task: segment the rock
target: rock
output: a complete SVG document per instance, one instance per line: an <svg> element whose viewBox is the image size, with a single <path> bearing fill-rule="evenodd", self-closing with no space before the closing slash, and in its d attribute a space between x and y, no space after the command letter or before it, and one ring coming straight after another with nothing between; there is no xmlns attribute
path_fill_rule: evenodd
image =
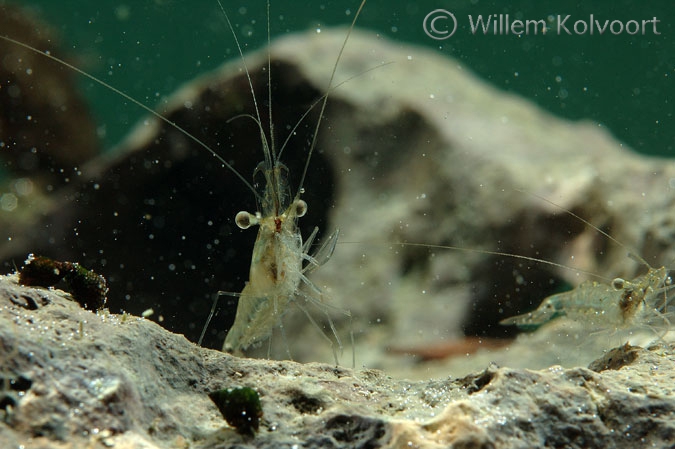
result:
<svg viewBox="0 0 675 449"><path fill-rule="evenodd" d="M377 370L355 370L315 363L306 364L241 358L200 347L144 318L83 310L64 291L18 286L16 275L0 277L0 375L3 380L0 414L0 446L26 449L111 447L118 448L223 448L227 447L386 448L412 447L503 448L540 447L595 448L671 447L675 442L675 357L672 346L645 348L622 346L593 363L589 369L554 366L540 371L491 366L462 378L444 377L434 380L414 381L396 380ZM260 395L263 413L259 429L250 436L228 425L209 395L218 389L250 387Z"/></svg>
<svg viewBox="0 0 675 449"><path fill-rule="evenodd" d="M608 281L617 276L629 278L646 269L627 255L628 247L655 267L673 260L673 184L675 165L668 160L635 155L595 123L562 121L526 101L485 84L458 63L433 52L388 41L355 30L336 73L336 81L350 80L330 93L329 105L305 184L309 213L300 221L305 237L315 225L329 232L339 226L342 235L334 256L312 279L326 291L334 308L352 310L352 322L338 312L333 317L348 353L350 327L355 336L357 363L370 367L406 369L415 363L387 352L388 347L425 347L465 336L511 338L515 331L498 325L499 320L534 307L549 293L579 284L591 271ZM109 309L138 314L152 306L167 328L196 341L216 291L240 291L246 280L255 231L238 231L232 220L238 210L254 210L253 193L209 153L167 123L152 118L142 122L111 156L95 159L83 168L79 185L57 191L55 203L37 225L15 233L0 249L3 259L22 258L29 252L78 262L109 279ZM236 61L185 86L163 105L160 112L219 153L247 179L261 159L259 131L253 120L231 118L254 113L241 63ZM273 110L278 148L297 121L323 93L346 29L286 37L272 46ZM332 361L332 352L302 313L289 314L284 318L285 340L277 330L272 354L304 361ZM282 159L290 168L292 189L298 185L318 111L314 107L284 150ZM569 346L588 335L589 329L576 329L570 339L556 329L559 352L551 350L549 333L529 337L542 343L525 360L537 360L537 367L570 354ZM236 307L236 299L224 297L205 344L220 348ZM266 52L246 57L255 90L265 99ZM479 251L497 251L574 265L572 269ZM566 209L612 234L614 241L568 213ZM591 349L583 354L587 364L601 353ZM443 245L463 248L441 249L423 245ZM484 355L498 360L506 353Z"/></svg>
<svg viewBox="0 0 675 449"><path fill-rule="evenodd" d="M0 134L4 173L16 176L31 176L59 186L76 174L78 166L97 154L99 146L93 119L76 85L76 73L43 56L5 40L0 40L0 77L2 84L0 91ZM54 29L26 9L4 3L0 7L0 27L4 35L58 57L65 58L58 48L59 39Z"/></svg>

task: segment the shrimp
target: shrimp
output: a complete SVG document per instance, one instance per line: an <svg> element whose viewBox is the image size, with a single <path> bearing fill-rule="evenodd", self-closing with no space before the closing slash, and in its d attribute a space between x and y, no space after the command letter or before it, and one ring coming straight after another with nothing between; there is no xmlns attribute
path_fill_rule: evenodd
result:
<svg viewBox="0 0 675 449"><path fill-rule="evenodd" d="M665 266L657 269L649 268L648 272L629 281L618 278L614 279L612 286L595 281L585 281L573 290L552 295L544 299L537 309L531 312L507 318L499 322L503 325L514 325L526 329L535 329L542 325L559 317L564 317L576 321L582 321L593 326L624 328L645 323L649 323L654 314L661 314L655 301L661 298L660 293L666 293L666 289L672 284ZM665 314L662 318L668 322Z"/></svg>
<svg viewBox="0 0 675 449"><path fill-rule="evenodd" d="M581 322L592 327L612 327L616 329L624 329L632 326L653 325L655 317L668 327L670 323L667 317L667 291L672 282L667 269L663 266L659 268L652 268L648 262L631 251L629 256L648 268L648 272L631 280L616 278L612 280L611 285L595 281L585 281L575 289L546 297L534 311L500 320L500 325L515 325L524 329L533 330L557 318L562 317ZM561 209L624 248L624 244L576 214L542 197L524 191Z"/></svg>
<svg viewBox="0 0 675 449"><path fill-rule="evenodd" d="M329 259L335 248L339 230L335 231L312 256L307 253L318 231L317 227L304 244L297 223L298 218L304 216L307 210L307 203L299 197L304 192L303 184L316 143L321 121L340 58L365 2L363 0L356 13L340 50L331 74L326 93L322 98L319 116L312 138L300 183L292 200L287 180L288 168L279 161L283 148L277 153L274 146L271 101L269 115L270 142L268 143L262 127L254 90L248 70L245 66L257 116L253 118L259 126L263 151L265 157L254 172L254 178L262 175L264 179L255 185L264 185L264 192L259 197L259 211L254 214L242 210L236 215L235 222L242 230L258 224L259 231L254 245L248 281L240 294L235 320L223 344L223 351L240 354L271 336L272 330L280 321L281 317L296 296L301 296L323 310L331 327L337 348L303 307L296 303L331 344L336 365L338 363L337 350L342 350L342 344L332 321L321 299L323 295L320 288L313 284L305 274L319 267ZM220 1L218 2L231 30L243 61L243 52L227 15ZM312 293L300 292L301 283L309 287ZM271 70L270 56L268 52L268 77ZM269 93L271 97L271 79L268 78Z"/></svg>
<svg viewBox="0 0 675 449"><path fill-rule="evenodd" d="M304 244L296 223L297 219L305 214L307 206L303 200L296 198L281 214L279 211L253 214L246 212L237 213L236 222L243 230L256 223L260 227L254 246L249 281L240 294L235 294L239 299L235 320L223 344L223 351L239 354L269 336L291 301L299 294L321 306L321 301L310 294L300 293L299 288L301 282L311 288L313 294L322 295L321 290L309 280L305 273L317 268L330 258L337 242L338 229L329 237L314 255L310 256L308 250L318 230L317 227ZM342 348L338 335L334 333L338 346ZM316 259L319 253L325 253L324 258ZM303 269L302 265L303 260L310 262ZM230 294L225 291L218 294Z"/></svg>

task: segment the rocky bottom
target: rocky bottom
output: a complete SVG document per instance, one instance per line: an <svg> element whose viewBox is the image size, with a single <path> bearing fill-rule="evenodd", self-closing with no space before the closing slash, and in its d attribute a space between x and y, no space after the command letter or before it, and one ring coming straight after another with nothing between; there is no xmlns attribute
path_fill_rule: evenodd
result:
<svg viewBox="0 0 675 449"><path fill-rule="evenodd" d="M2 396L0 402L0 446L4 448L147 448L304 447L339 448L418 447L488 448L539 447L596 448L672 447L675 442L675 359L672 346L632 347L624 344L587 366L565 369L557 365L538 371L492 366L464 377L417 381L397 380L378 370L354 370L328 365L238 358L198 346L150 321L136 316L86 311L62 291L19 286L15 274L0 278L0 320ZM254 397L256 392L263 412L256 429L232 426L223 416L232 414L235 401L217 405L208 396L217 390L243 388Z"/></svg>

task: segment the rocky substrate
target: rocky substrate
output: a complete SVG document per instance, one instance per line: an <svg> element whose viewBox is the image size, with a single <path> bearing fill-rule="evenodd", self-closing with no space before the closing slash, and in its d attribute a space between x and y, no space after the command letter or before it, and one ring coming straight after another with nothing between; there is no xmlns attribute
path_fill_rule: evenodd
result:
<svg viewBox="0 0 675 449"><path fill-rule="evenodd" d="M0 371L3 381L0 415L0 447L29 449L96 448L330 448L529 448L533 447L598 448L672 447L675 441L675 357L672 347L619 347L584 368L565 369L557 365L537 371L492 365L462 378L446 377L421 381L396 380L377 370L354 370L330 365L240 358L198 346L148 320L134 316L85 311L63 291L19 286L15 274L0 278ZM263 412L259 430L250 436L229 425L207 394L221 388L252 387L260 396Z"/></svg>

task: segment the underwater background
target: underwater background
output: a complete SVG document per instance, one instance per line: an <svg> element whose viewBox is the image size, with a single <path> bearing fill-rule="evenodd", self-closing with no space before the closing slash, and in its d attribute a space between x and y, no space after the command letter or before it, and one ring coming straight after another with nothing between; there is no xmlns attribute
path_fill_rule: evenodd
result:
<svg viewBox="0 0 675 449"><path fill-rule="evenodd" d="M357 26L374 30L386 38L419 44L455 58L465 67L497 87L523 96L559 116L574 120L589 119L597 122L635 150L647 154L675 156L674 113L675 42L673 38L675 14L671 1L562 2L558 1L523 1L506 3L501 1L372 1L367 2ZM19 4L30 7L58 30L71 62L149 105L156 104L183 83L229 59L238 58L238 52L216 1L140 0L130 1L22 0ZM272 1L270 17L272 37L285 33L349 24L359 1L297 2ZM80 79L99 125L98 131L107 148L121 139L144 112L90 81ZM265 2L242 2L224 1L223 5L234 25L244 52L263 46L267 40ZM569 29L577 19L589 22L591 13L598 20L659 20L654 35L652 23L647 26L645 34L560 35L555 32L557 14L571 16L567 24ZM553 28L546 34L524 36L471 34L468 16L491 15L508 14L510 22L515 19L547 20ZM422 25L426 14L440 8L452 12L458 20L458 31L448 40L435 40L425 34ZM348 83L340 89L350 89Z"/></svg>
<svg viewBox="0 0 675 449"><path fill-rule="evenodd" d="M466 73L474 73L495 87L530 100L558 116L573 120L594 121L627 145L646 154L674 156L672 97L675 56L669 2L650 2L646 8L634 2L617 3L600 11L588 6L528 2L506 7L497 2L386 2L370 0L359 19L357 27L373 30L385 39L404 44L412 42L453 58ZM196 172L191 185L173 185L174 175L157 181L137 173L144 165L130 163L129 175L120 176L122 189L140 196L143 213L151 205L154 213L144 213L143 225L154 226L146 217L160 217L172 233L160 242L151 231L134 229L126 234L144 241L130 246L151 252L147 257L122 251L124 264L95 256L104 252L99 241L116 241L116 228L109 224L82 234L94 237L92 241L80 237L81 227L64 228L68 234L67 245L92 244L86 251L78 249L75 261L95 260L87 267L105 273L111 283L110 310L125 310L138 314L146 308L140 302L131 309L130 298L139 297L140 283L126 282L123 289L113 283L127 280L124 276L117 276L104 264L115 265L144 279L143 287L160 292L172 305L189 296L195 317L188 323L194 335L200 331L215 291L239 291L245 280L255 232L238 233L231 220L235 211L254 207L250 192L235 193L227 187L222 169L210 174L202 159L190 158ZM60 56L145 104L163 109L162 102L184 84L225 62L241 58L216 0L205 0L191 3L172 0L86 2L73 0L60 3L41 1L20 2L53 26L62 41ZM334 2L305 5L275 0L270 7L270 31L273 36L335 26L349 26L359 2ZM117 94L81 76L74 76L91 105L99 136L108 149L121 140L146 113ZM555 33L555 15L571 14L571 20L589 20L591 13L600 20L659 20L656 35L649 25L644 35L567 36ZM257 7L224 1L244 54L263 47L267 41L266 3L256 2ZM545 20L554 29L545 35L486 35L470 33L469 17L501 15L514 19ZM460 28L448 40L435 40L426 34L422 24L429 13L440 8L453 12ZM177 294L158 272L167 273L189 288L185 273L204 272L205 294ZM200 247L184 235L205 236L194 223L210 228L213 217L218 217L212 245L206 245L207 255L186 256L186 251ZM187 212L195 201L177 202L172 192L191 193L208 203L202 210ZM306 197L314 215L320 202L333 207L332 199L310 188ZM258 139L252 144L231 146L243 151L224 153L222 157L233 161L239 153L259 154ZM150 303L159 317L168 316L167 328L185 333L170 326L184 316L161 310L164 303ZM302 230L305 237L313 226L329 230L322 213ZM420 96L425 100L442 86L425 86L420 80ZM348 44L347 53L368 56L368 48ZM215 188L226 190L228 203L210 198ZM630 193L642 191L632 175L622 177L630 181ZM545 131L552 143L583 147L558 140L550 129ZM314 155L311 172L320 173L319 156ZM275 106L275 123L288 118ZM414 64L415 69L422 79L428 66ZM377 67L378 76L386 80L388 67ZM247 180L254 169L237 167ZM138 228L133 212L114 216L132 217L129 223ZM488 158L500 151L501 139L492 148ZM232 261L241 272L219 266ZM331 56L319 64L330 67L336 56ZM33 247L14 258L22 261L28 251L41 252ZM350 81L338 88L340 92L350 91ZM214 347L222 344L222 334L211 342ZM245 249L233 250L231 244L236 240ZM208 189L200 195L190 190L196 187ZM370 68L388 62L373 59ZM172 257L180 260L182 264L166 264ZM167 205L154 199L167 195ZM234 311L233 300L222 308ZM575 179L571 171L565 173L564 179ZM249 101L249 93L242 88L242 95ZM627 196L627 192L615 192L616 197ZM266 95L257 91L259 102ZM612 172L607 178L622 178ZM140 267L129 269L132 261ZM300 114L289 114L292 121ZM313 193L323 201L311 199Z"/></svg>

